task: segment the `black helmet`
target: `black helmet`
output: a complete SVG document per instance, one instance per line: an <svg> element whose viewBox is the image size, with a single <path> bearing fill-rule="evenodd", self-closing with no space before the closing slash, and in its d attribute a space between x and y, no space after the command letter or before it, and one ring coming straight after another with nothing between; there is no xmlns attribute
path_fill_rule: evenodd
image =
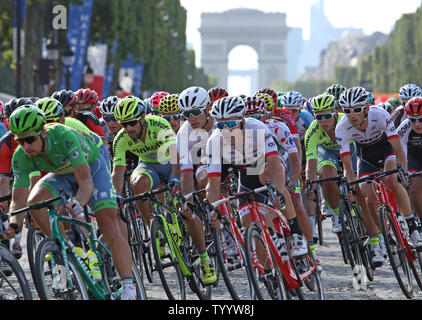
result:
<svg viewBox="0 0 422 320"><path fill-rule="evenodd" d="M76 95L73 91L69 90L60 90L62 91L57 91L53 93L51 97L57 100L62 104L63 108L65 108L68 106L72 107L72 108L76 105L77 101L77 99Z"/></svg>
<svg viewBox="0 0 422 320"><path fill-rule="evenodd" d="M22 98L13 98L10 100L4 105L3 112L6 117L9 118L13 111L14 111L19 107L25 105L33 105L33 103L30 99L25 97L20 97Z"/></svg>

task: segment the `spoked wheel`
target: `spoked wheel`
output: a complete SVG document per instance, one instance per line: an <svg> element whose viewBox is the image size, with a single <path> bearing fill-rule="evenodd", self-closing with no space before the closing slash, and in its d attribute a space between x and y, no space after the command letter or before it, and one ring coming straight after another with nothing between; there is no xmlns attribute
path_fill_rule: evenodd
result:
<svg viewBox="0 0 422 320"><path fill-rule="evenodd" d="M267 300L287 300L287 292L284 283L282 273L278 266L274 256L266 245L260 228L256 223L252 223L246 230L245 235L245 242L246 264L247 269L253 290L251 297L252 299ZM271 255L267 255L269 251ZM261 261L265 261L262 264Z"/></svg>
<svg viewBox="0 0 422 320"><path fill-rule="evenodd" d="M186 296L184 280L177 257L172 255L172 250L162 224L161 218L155 217L152 222L151 227L151 234L152 246L155 262L155 267L160 277L162 284L167 296L171 300L185 300Z"/></svg>
<svg viewBox="0 0 422 320"><path fill-rule="evenodd" d="M407 298L412 298L414 293L412 276L406 254L406 248L401 246L400 241L400 236L398 230L395 229L390 210L383 206L379 210L381 225L387 252L391 266L402 291Z"/></svg>
<svg viewBox="0 0 422 320"><path fill-rule="evenodd" d="M27 233L27 249L28 261L32 277L32 279L35 279L35 258L36 252L38 245L45 236L43 232L38 229L34 229L30 228Z"/></svg>

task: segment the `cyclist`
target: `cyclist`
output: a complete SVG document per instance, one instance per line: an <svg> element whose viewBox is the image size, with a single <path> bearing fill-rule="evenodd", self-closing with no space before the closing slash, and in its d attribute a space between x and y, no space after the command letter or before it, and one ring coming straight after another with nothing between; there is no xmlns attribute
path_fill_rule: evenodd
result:
<svg viewBox="0 0 422 320"><path fill-rule="evenodd" d="M229 96L214 102L211 113L216 122L217 127L208 140L206 149L208 162L208 182L206 188L206 196L210 204L220 199L221 183L227 174L228 167L235 167L239 169L240 177L240 191L254 189L265 184L266 179L270 179L277 189L284 196L286 209L284 213L292 230L292 256L307 254L307 244L300 229L290 195L285 185L285 174L279 156L277 147L267 126L258 120L251 118L244 118L246 110L244 101L239 97ZM247 204L239 198L239 212L243 226L246 227L251 223ZM258 194L254 197L257 202L265 202L265 195Z"/></svg>
<svg viewBox="0 0 422 320"><path fill-rule="evenodd" d="M150 100L152 108L152 114L157 115L161 114L160 113L159 108L159 104L162 98L165 96L169 95L169 93L165 91L158 91L151 96Z"/></svg>
<svg viewBox="0 0 422 320"><path fill-rule="evenodd" d="M385 110L391 115L394 110L393 106L387 101L388 102L383 102L377 105L379 107L383 108Z"/></svg>
<svg viewBox="0 0 422 320"><path fill-rule="evenodd" d="M392 108L398 108L396 107L400 106L401 102L400 104L399 98L398 100L397 98L393 96L391 97L386 101L389 103L394 107Z"/></svg>
<svg viewBox="0 0 422 320"><path fill-rule="evenodd" d="M398 128L401 123L405 120L406 120L406 114L404 110L404 107L409 100L414 97L418 97L422 96L422 90L418 85L414 84L406 84L400 88L399 92L399 96L401 104L401 106L397 107L392 114L392 119L393 117L395 127Z"/></svg>
<svg viewBox="0 0 422 320"><path fill-rule="evenodd" d="M158 107L158 109L162 117L169 122L172 128L173 132L177 134L180 128L182 115L180 110L178 107L179 94L170 94L172 95L167 95L161 98Z"/></svg>
<svg viewBox="0 0 422 320"><path fill-rule="evenodd" d="M211 104L215 101L225 97L228 96L228 93L226 89L221 87L214 87L210 89L209 88L208 92L211 102Z"/></svg>
<svg viewBox="0 0 422 320"><path fill-rule="evenodd" d="M83 213L83 206L89 203L92 205L99 226L111 250L114 263L121 277L123 286L122 299L135 299L133 288L133 276L131 270L132 260L130 248L121 233L117 221L117 205L114 190L107 165L98 146L101 142L98 136L85 134L60 124L46 124L45 114L37 107L30 105L20 107L12 113L9 123L10 129L14 134L17 141L20 145L16 150L13 156L12 163L14 177L12 199L10 207L11 211L19 209L27 205L51 198L58 194L59 189L63 188L68 194L74 194L75 198L69 206L69 210L77 216ZM47 235L51 235L51 231L46 210L31 210L31 215L36 221L41 230ZM42 170L50 172L46 175L29 191L29 173L35 170Z"/></svg>
<svg viewBox="0 0 422 320"><path fill-rule="evenodd" d="M356 179L350 152L350 140L355 141L357 146L357 156L358 160L357 173L360 179L381 169L387 171L395 169L399 162L407 176L407 160L391 116L384 109L374 106L368 107L368 93L363 87L354 87L343 92L340 99L340 103L346 115L338 123L335 131L337 141L340 146L340 153L343 163L343 172L348 181ZM404 215L409 227L411 239L417 248L422 247L422 239L415 227L416 223L412 211L409 198L404 188L397 180L397 175L392 175L385 178L385 183L393 192L400 211ZM378 203L371 185L361 184L361 188L367 199L368 209L372 218L379 228L379 218L377 214ZM377 242L374 234L370 234L373 255L379 254L377 246ZM409 186L409 179L402 181L403 185Z"/></svg>
<svg viewBox="0 0 422 320"><path fill-rule="evenodd" d="M399 135L402 146L407 156L408 171L412 173L422 171L422 122L421 124L422 116L422 97L415 97L408 101L404 108L408 118L401 124L397 130ZM409 189L409 195L416 212L419 218L422 218L422 197L420 196L420 192L422 185L422 176L420 175L412 177L412 183Z"/></svg>
<svg viewBox="0 0 422 320"><path fill-rule="evenodd" d="M338 103L339 100L341 95L347 88L344 86L340 84L333 84L326 89L324 93L334 96L336 102Z"/></svg>
<svg viewBox="0 0 422 320"><path fill-rule="evenodd" d="M100 104L99 109L101 115L100 122L103 128L105 135L105 140L107 141L107 145L111 153L112 145L115 136L122 127L117 121L114 116L114 107L121 99L116 96L111 96L102 100Z"/></svg>

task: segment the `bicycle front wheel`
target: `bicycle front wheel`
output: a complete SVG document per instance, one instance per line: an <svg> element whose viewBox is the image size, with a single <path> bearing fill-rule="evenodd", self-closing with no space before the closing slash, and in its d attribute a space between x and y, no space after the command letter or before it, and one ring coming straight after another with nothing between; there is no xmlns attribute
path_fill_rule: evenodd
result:
<svg viewBox="0 0 422 320"><path fill-rule="evenodd" d="M257 224L253 223L247 227L245 234L245 243L246 265L250 280L252 284L253 292L251 292L251 299L267 300L287 300L287 292L283 280L282 273L278 266L274 256L264 241L261 229ZM269 250L270 255L266 254Z"/></svg>
<svg viewBox="0 0 422 320"><path fill-rule="evenodd" d="M35 279L35 256L38 245L45 236L43 232L38 229L34 229L30 228L27 233L27 251L28 261L32 277L32 279Z"/></svg>
<svg viewBox="0 0 422 320"><path fill-rule="evenodd" d="M171 300L185 300L186 296L183 276L181 271L179 262L177 257L172 255L172 247L173 243L168 239L160 217L155 217L152 222L151 227L151 237L153 253L155 261L155 267L160 277L162 284L167 296Z"/></svg>
<svg viewBox="0 0 422 320"><path fill-rule="evenodd" d="M62 251L54 239L48 238L44 238L39 244L36 254L35 263L35 283L39 296L43 300L89 300L88 292L82 279L75 262L71 256L67 256L70 274L73 286L72 287L67 276L66 268Z"/></svg>
<svg viewBox="0 0 422 320"><path fill-rule="evenodd" d="M412 298L414 293L412 276L406 254L406 248L401 246L400 242L401 236L399 232L394 226L392 214L389 209L384 206L382 206L379 210L382 232L384 239L389 260L395 276L402 291L407 298Z"/></svg>

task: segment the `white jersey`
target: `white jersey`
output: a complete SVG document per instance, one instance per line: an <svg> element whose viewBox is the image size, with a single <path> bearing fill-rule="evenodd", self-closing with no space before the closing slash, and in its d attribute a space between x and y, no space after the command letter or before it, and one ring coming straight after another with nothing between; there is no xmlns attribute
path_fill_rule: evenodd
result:
<svg viewBox="0 0 422 320"><path fill-rule="evenodd" d="M368 125L365 131L362 131L354 127L349 121L347 116L344 116L337 125L335 131L337 143L340 145L340 156L350 155L350 139L361 145L369 145L375 143L382 138L385 133L388 139L399 138L399 137L395 128L393 120L388 112L379 107L374 106L369 109L368 116Z"/></svg>
<svg viewBox="0 0 422 320"><path fill-rule="evenodd" d="M234 166L243 167L258 168L257 172L250 173L258 175L260 171L258 163L264 164L267 157L273 155L278 155L278 151L276 143L274 142L272 133L265 124L258 120L253 118L245 118L244 137L243 141L235 136L240 130L235 128L232 132L235 142L232 146L230 137L223 139L221 130L216 129L209 138L207 144L206 153L208 161L208 177L221 176L222 168L222 164L229 164Z"/></svg>
<svg viewBox="0 0 422 320"><path fill-rule="evenodd" d="M206 146L208 139L215 128L215 120L212 128L208 131L201 129L194 130L188 121L184 121L177 134L177 147L180 160L180 168L182 172L193 172L194 165L204 164L206 163L205 152Z"/></svg>
<svg viewBox="0 0 422 320"><path fill-rule="evenodd" d="M273 119L268 119L270 120L265 121L265 123L272 133L276 138L278 143L286 150L288 154L293 153L297 153L298 151L293 139L293 135L292 135L288 126L284 123Z"/></svg>
<svg viewBox="0 0 422 320"><path fill-rule="evenodd" d="M415 154L416 154L420 155L422 150L422 135L415 132L412 127L409 119L407 119L403 122L402 122L397 131L400 137L400 141L404 151L407 157L409 149Z"/></svg>

